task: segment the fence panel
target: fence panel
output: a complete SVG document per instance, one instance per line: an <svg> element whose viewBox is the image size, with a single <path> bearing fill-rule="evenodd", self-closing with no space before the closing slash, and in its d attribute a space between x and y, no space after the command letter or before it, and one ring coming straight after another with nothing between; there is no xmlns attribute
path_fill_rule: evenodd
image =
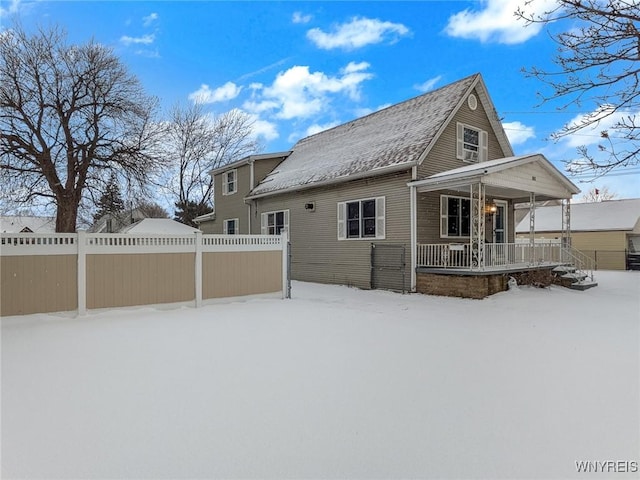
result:
<svg viewBox="0 0 640 480"><path fill-rule="evenodd" d="M77 310L81 315L88 309L194 301L198 308L204 299L281 292L284 297L287 283L286 256L286 233L280 236L254 235L164 235L90 234L81 232L74 234L0 234L0 267L2 284L0 300L0 316Z"/></svg>

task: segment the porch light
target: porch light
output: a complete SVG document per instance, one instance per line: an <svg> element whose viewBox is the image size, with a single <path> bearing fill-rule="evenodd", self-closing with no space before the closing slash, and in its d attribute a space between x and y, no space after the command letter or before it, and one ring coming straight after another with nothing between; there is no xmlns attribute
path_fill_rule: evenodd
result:
<svg viewBox="0 0 640 480"><path fill-rule="evenodd" d="M497 207L495 203L489 203L485 204L485 213L488 214L493 214L497 212Z"/></svg>

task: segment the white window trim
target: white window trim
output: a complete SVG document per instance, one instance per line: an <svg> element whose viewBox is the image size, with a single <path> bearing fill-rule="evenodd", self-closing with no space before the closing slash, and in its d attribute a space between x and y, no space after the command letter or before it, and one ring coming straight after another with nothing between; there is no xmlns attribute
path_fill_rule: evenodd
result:
<svg viewBox="0 0 640 480"><path fill-rule="evenodd" d="M337 203L337 236L338 240L357 241L370 241L374 239L381 240L386 238L386 215L385 196L380 197L372 197L359 199L355 199ZM360 202L374 200L375 202L375 220L376 232L375 236L367 237L347 237L347 214L346 207L348 203Z"/></svg>
<svg viewBox="0 0 640 480"><path fill-rule="evenodd" d="M467 197L452 195L440 195L440 238L454 239L459 240L470 239L470 235L462 236L452 236L448 235L448 199L453 198L462 199L471 202L471 198ZM472 212L471 207L470 203L470 212ZM471 223L471 216L470 221ZM471 225L470 228L471 231Z"/></svg>
<svg viewBox="0 0 640 480"><path fill-rule="evenodd" d="M228 231L228 222L234 222L235 224L235 233L233 234L239 234L239 218L231 218L229 219L225 219L223 223L223 234L229 234Z"/></svg>
<svg viewBox="0 0 640 480"><path fill-rule="evenodd" d="M231 169L233 170L228 170L222 173L222 183L223 195L230 195L235 194L238 190L238 180L237 169ZM228 173L233 173L234 179L233 183L234 187L233 191L229 191Z"/></svg>
<svg viewBox="0 0 640 480"><path fill-rule="evenodd" d="M457 123L457 132L456 155L457 159L461 160L467 163L475 163L487 161L488 157L488 133L474 126L458 122ZM479 144L478 147L478 152L464 149L464 130L465 128L477 131ZM477 160L469 159L464 156L470 153L477 153Z"/></svg>
<svg viewBox="0 0 640 480"><path fill-rule="evenodd" d="M290 213L289 208L285 210L277 210L265 212L261 213L261 235L268 235L268 215L272 214L276 215L278 213L283 212L283 224L284 222L283 228L288 234L290 239L290 232L289 223Z"/></svg>

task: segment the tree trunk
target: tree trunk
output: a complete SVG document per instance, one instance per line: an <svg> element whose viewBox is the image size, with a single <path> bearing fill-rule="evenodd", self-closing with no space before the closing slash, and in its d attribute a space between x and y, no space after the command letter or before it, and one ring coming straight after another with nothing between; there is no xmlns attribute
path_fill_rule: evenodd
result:
<svg viewBox="0 0 640 480"><path fill-rule="evenodd" d="M56 233L76 233L76 226L78 207L78 201L71 196L58 197L58 202L56 220Z"/></svg>

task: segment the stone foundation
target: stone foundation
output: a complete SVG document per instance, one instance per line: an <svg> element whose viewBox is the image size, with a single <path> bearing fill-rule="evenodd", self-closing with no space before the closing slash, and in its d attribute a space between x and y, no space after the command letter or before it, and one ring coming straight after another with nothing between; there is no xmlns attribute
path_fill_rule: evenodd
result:
<svg viewBox="0 0 640 480"><path fill-rule="evenodd" d="M549 286L553 278L550 268L532 269L521 271L490 273L485 272L473 274L467 273L463 274L449 273L432 273L425 271L418 271L416 278L416 292L424 294L479 299L485 298L496 293L507 290L507 283L510 277L514 277L519 285L530 285L542 287Z"/></svg>

